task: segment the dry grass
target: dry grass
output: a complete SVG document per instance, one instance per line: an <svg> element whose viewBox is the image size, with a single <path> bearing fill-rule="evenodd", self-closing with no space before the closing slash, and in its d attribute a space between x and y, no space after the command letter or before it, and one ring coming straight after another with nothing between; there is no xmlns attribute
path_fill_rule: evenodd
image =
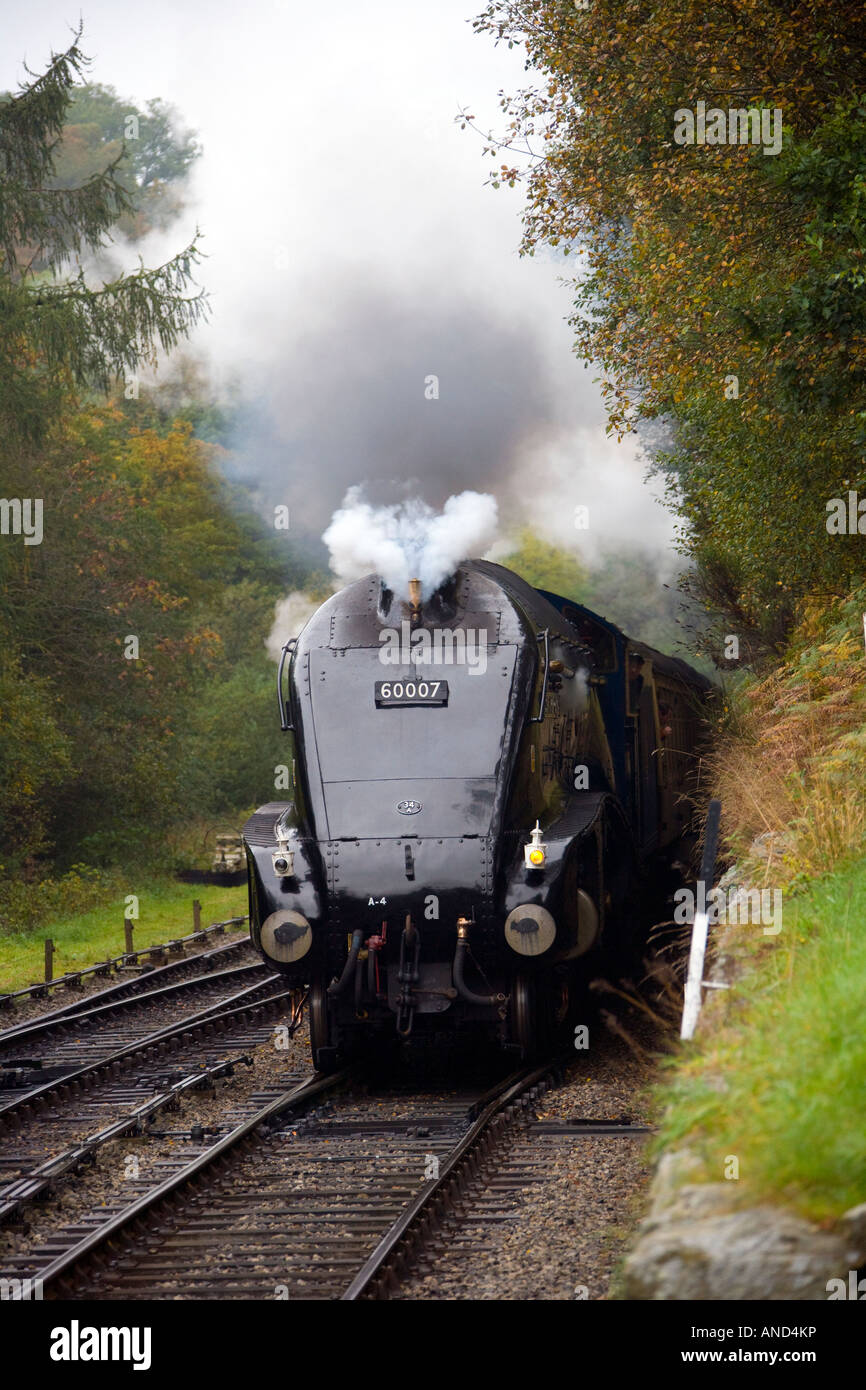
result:
<svg viewBox="0 0 866 1390"><path fill-rule="evenodd" d="M719 949L739 962L733 990L707 1000L697 1041L665 1063L670 1082L657 1097L664 1111L656 1151L685 1143L703 1158L707 1178L721 1177L726 1155L739 1155L749 1197L786 1202L816 1220L832 1219L863 1200L866 1142L862 1118L866 1060L866 1036L862 1027L866 996L866 663L863 644L866 585L843 602L807 613L784 664L765 679L735 691L711 759L709 785L722 802L724 848L737 863L740 882L786 890L785 924L780 936L730 930L720 934ZM674 978L653 1009L662 1016L667 995L677 1000Z"/></svg>
<svg viewBox="0 0 866 1390"><path fill-rule="evenodd" d="M763 681L737 693L710 763L713 794L722 799L725 845L754 882L794 883L814 878L861 852L866 840L866 670L862 632L866 588L824 614L822 621L813 610L798 631L788 661ZM763 835L764 857L757 857L751 847Z"/></svg>

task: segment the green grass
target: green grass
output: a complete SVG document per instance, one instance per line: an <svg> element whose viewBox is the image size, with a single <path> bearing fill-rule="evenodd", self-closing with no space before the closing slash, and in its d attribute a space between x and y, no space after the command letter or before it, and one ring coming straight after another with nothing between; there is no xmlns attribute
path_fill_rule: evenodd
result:
<svg viewBox="0 0 866 1390"><path fill-rule="evenodd" d="M51 937L55 945L54 977L72 969L80 968L122 953L124 949L124 896L120 893L101 907L54 920L33 931L0 935L0 992L6 992L40 981L44 975L44 938ZM139 918L134 923L134 948L140 948L193 932L193 899L201 902L201 925L245 914L247 909L247 891L245 885L231 888L180 884L170 877L149 880L149 887L139 894Z"/></svg>
<svg viewBox="0 0 866 1390"><path fill-rule="evenodd" d="M815 883L785 904L782 932L752 960L752 974L735 984L730 1000L743 1003L728 1012L724 1026L699 1039L695 1049L675 1061L676 1076L660 1096L668 1108L661 1124L660 1147L686 1143L701 1153L709 1180L722 1180L727 1156L737 1156L742 1187L750 1194L784 1201L815 1220L827 1220L866 1200L866 860L861 860Z"/></svg>

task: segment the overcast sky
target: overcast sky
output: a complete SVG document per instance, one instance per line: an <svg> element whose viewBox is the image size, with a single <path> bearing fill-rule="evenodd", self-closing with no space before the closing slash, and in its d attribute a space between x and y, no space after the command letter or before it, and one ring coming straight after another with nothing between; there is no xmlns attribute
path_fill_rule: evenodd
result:
<svg viewBox="0 0 866 1390"><path fill-rule="evenodd" d="M497 91L526 83L521 55L473 33L470 22L482 0L440 0L428 6L405 0L335 0L319 8L288 0L148 0L146 6L83 0L83 49L94 59L89 75L140 105L155 95L174 103L203 144L187 221L144 248L150 263L178 248L197 221L204 232L202 281L213 296L212 319L195 339L216 373L237 377L252 404L238 446L238 471L292 507L293 524L320 531L350 483L365 483L375 500L416 493L435 505L461 487L494 491L506 519L531 518L555 538L588 550L645 542L661 553L668 549L673 524L645 484L635 448L606 439L598 389L571 351L570 294L557 281L572 265L548 254L519 259L521 192L484 187L489 171L478 136L454 125L457 109L468 106L483 129L498 125ZM3 28L0 85L13 88L23 76L22 59L38 72L68 42L79 8L65 0L0 1ZM575 533L573 518L578 505L590 507L590 532ZM439 400L424 400L425 377L439 378Z"/></svg>

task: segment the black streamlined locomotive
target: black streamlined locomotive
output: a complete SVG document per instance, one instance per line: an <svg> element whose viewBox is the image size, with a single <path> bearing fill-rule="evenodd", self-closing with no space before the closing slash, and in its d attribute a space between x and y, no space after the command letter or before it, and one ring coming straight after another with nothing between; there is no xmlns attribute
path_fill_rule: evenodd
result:
<svg viewBox="0 0 866 1390"><path fill-rule="evenodd" d="M639 944L640 894L654 868L682 854L691 812L688 795L710 683L682 662L626 638L615 626L565 598L537 589L496 563L468 560L423 604L416 580L403 601L372 575L328 599L283 651L278 683L281 722L294 738L292 800L263 805L245 825L251 937L267 961L308 994L313 1063L324 1070L384 1031L405 1040L446 1033L466 1042L479 1033L528 1056L569 1023L569 1008L587 979L625 967Z"/></svg>

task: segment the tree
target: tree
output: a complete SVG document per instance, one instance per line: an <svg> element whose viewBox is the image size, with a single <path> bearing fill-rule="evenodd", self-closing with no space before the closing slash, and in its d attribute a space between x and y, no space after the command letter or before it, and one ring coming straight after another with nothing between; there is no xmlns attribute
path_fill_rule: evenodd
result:
<svg viewBox="0 0 866 1390"><path fill-rule="evenodd" d="M564 548L553 546L545 542L529 528L523 528L519 534L517 547L500 561L503 565L517 573L535 587L559 594L577 601L582 601L587 589L587 570L576 554Z"/></svg>
<svg viewBox="0 0 866 1390"><path fill-rule="evenodd" d="M195 241L162 266L119 276L95 288L90 285L83 258L101 249L118 217L132 211L132 201L119 173L123 150L77 187L53 187L58 145L74 84L88 62L78 47L79 32L67 51L53 55L47 71L24 84L15 96L0 102L0 429L7 441L43 439L69 389L91 384L105 389L115 377L155 360L157 350L173 348L205 312L204 292L187 294L199 256Z"/></svg>
<svg viewBox="0 0 866 1390"><path fill-rule="evenodd" d="M131 210L118 218L117 228L131 240L143 236L152 226L166 227L182 208L180 189L201 149L192 132L185 130L175 109L157 97L147 102L144 111L121 99L111 85L84 83L73 88L62 133L55 156L51 188L69 188L80 184L114 160L117 180L130 198Z"/></svg>
<svg viewBox="0 0 866 1390"><path fill-rule="evenodd" d="M239 490L222 484L215 466L222 450L194 439L189 425L180 422L164 434L130 428L122 412L107 404L67 416L48 444L20 456L5 472L11 493L29 490L46 499L46 516L62 522L62 533L28 549L18 538L0 548L0 744L6 782L0 792L0 860L13 867L52 846L61 867L80 859L103 864L155 851L178 818L224 804L227 789L245 788L249 801L268 787L264 745L251 756L248 744L257 727L273 726L273 668L263 648L277 597L283 592L282 549L253 515Z"/></svg>
<svg viewBox="0 0 866 1390"><path fill-rule="evenodd" d="M684 550L697 561L695 584L710 609L720 601L730 619L746 622L758 648L777 645L803 596L813 592L843 592L863 569L863 542L827 543L826 501L850 488L866 491L866 273L862 191L866 167L866 13L858 0L796 0L648 6L644 0L592 0L583 7L557 0L493 0L475 24L498 41L523 44L542 82L502 100L507 130L485 148L501 162L493 182L526 183L523 250L530 255L544 242L566 255L581 251L573 320L578 354L598 366L612 430L622 434L644 420L665 419L674 433L674 446L655 455L685 525ZM685 112L697 113L699 101L725 118L725 143L680 143Z"/></svg>
<svg viewBox="0 0 866 1390"><path fill-rule="evenodd" d="M80 864L164 867L172 829L192 816L227 812L272 795L274 764L286 754L273 711L274 670L264 646L279 595L306 582L311 566L254 513L247 494L221 477L225 449L193 437L196 426L225 436L229 421L217 411L194 360L181 361L162 387L130 400L113 377L180 339L202 311L202 296L186 294L196 257L194 245L161 267L92 287L93 271L84 264L143 188L155 188L172 174L174 156L159 128L144 163L129 162L119 134L105 123L113 110L111 89L74 86L85 62L75 43L17 95L0 102L0 429L3 497L44 501L44 539L29 546L21 534L3 534L0 554L0 918L13 924L23 921L22 884ZM56 177L61 133L78 137L96 125L102 133L86 147L94 157L82 181ZM66 119L71 91L84 91L106 118L71 126ZM68 903L66 878L50 901ZM161 102L150 102L150 115L167 111Z"/></svg>

